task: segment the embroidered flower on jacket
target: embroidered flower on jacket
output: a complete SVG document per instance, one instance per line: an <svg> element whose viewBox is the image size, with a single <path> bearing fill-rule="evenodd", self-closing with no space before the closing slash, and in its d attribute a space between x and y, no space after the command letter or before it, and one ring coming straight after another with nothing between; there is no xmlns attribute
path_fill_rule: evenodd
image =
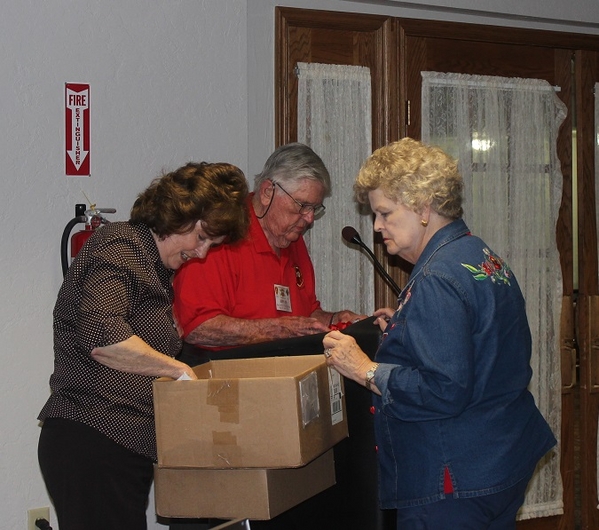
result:
<svg viewBox="0 0 599 530"><path fill-rule="evenodd" d="M509 280L512 276L512 272L508 265L503 260L497 256L492 254L488 248L484 248L483 251L486 257L485 261L480 264L477 268L471 265L462 263L462 265L472 273L475 280L480 281L490 278L493 283L501 282L504 284L511 285Z"/></svg>
<svg viewBox="0 0 599 530"><path fill-rule="evenodd" d="M412 286L411 284L405 293L405 294L401 299L399 303L398 307L396 310L396 314L400 312L401 312L406 303L407 304L411 297L411 290Z"/></svg>

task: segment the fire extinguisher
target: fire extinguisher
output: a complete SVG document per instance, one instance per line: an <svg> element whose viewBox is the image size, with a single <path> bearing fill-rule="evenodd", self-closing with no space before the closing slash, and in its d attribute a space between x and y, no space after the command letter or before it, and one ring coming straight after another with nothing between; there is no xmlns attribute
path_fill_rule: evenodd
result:
<svg viewBox="0 0 599 530"><path fill-rule="evenodd" d="M109 222L102 214L107 213L115 213L117 209L111 208L97 208L93 203L87 210L85 204L75 204L75 217L68 222L64 229L61 241L61 259L63 276L66 275L69 265L69 236L74 226L80 223L85 223L84 229L77 232L71 237L70 244L70 255L71 261L75 258L85 243L91 236L98 227Z"/></svg>

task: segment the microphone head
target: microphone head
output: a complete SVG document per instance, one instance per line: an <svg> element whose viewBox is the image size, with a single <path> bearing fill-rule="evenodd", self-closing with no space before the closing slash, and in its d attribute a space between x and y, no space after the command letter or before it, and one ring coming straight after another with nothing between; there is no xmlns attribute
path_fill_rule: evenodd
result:
<svg viewBox="0 0 599 530"><path fill-rule="evenodd" d="M359 234L356 229L350 226L345 226L342 230L342 236L346 241L350 243L361 244L362 242Z"/></svg>

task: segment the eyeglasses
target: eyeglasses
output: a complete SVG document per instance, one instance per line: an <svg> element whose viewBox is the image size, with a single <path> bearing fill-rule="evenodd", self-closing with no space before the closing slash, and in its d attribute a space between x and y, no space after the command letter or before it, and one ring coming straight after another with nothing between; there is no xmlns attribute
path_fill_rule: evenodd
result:
<svg viewBox="0 0 599 530"><path fill-rule="evenodd" d="M325 209L324 204L319 204L317 205L301 203L301 202L297 200L282 187L278 182L274 182L280 189L296 203L300 208L298 213L301 215L305 215L313 212L315 218L320 217L324 213Z"/></svg>

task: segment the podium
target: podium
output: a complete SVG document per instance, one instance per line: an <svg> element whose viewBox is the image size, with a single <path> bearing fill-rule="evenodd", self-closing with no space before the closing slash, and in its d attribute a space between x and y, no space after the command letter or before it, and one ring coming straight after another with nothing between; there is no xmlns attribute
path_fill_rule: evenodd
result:
<svg viewBox="0 0 599 530"><path fill-rule="evenodd" d="M378 506L378 472L371 406L372 400L371 392L353 381L345 379L345 393L349 436L334 446L336 485L307 500L293 508L268 521L251 520L251 530L345 530L350 529L371 530L395 530L395 510L381 510ZM185 345L179 360L193 365L210 360L319 354L323 352L322 342L325 333L279 340L215 351L200 350L191 345ZM363 351L373 358L379 343L380 330L372 317L346 327L342 332L354 337Z"/></svg>

